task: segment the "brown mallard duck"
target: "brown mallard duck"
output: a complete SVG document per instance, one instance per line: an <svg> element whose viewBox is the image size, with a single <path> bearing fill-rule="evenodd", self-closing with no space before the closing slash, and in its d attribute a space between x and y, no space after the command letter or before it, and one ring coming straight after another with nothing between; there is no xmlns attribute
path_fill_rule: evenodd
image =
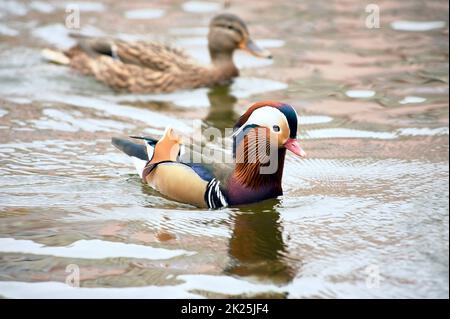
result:
<svg viewBox="0 0 450 319"><path fill-rule="evenodd" d="M218 15L213 18L209 26L208 44L212 65L206 66L196 63L193 59L181 50L160 43L130 42L100 38L93 38L79 37L79 44L63 53L44 49L43 55L50 61L61 64L66 64L86 75L91 75L108 85L115 90L136 93L164 93L178 90L212 86L229 82L240 74L233 61L233 54L236 49L246 50L256 56L267 58L271 58L270 53L258 47L251 39L246 24L238 16L227 13Z"/></svg>

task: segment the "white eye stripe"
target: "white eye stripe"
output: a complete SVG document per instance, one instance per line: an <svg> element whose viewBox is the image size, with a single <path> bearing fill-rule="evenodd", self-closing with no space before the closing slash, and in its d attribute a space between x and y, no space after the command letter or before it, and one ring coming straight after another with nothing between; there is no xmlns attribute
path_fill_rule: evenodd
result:
<svg viewBox="0 0 450 319"><path fill-rule="evenodd" d="M286 117L281 111L276 108L270 106L266 106L257 109L252 113L248 119L235 134L238 134L245 126L249 125L254 124L267 127L273 129L274 126L279 126L281 132L281 127L285 127L289 130L289 125Z"/></svg>

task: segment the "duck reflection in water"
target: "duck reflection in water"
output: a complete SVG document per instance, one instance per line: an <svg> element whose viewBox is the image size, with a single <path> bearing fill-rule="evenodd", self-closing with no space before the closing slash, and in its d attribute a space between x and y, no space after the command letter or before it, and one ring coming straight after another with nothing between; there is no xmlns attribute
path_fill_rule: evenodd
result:
<svg viewBox="0 0 450 319"><path fill-rule="evenodd" d="M226 273L241 276L254 276L261 280L265 280L279 284L288 283L295 277L296 270L298 262L287 257L287 248L284 242L282 232L283 230L279 212L276 210L280 200L269 200L258 204L240 208L234 214L233 219L234 225L231 239L229 243L229 249L230 263L225 271Z"/></svg>
<svg viewBox="0 0 450 319"><path fill-rule="evenodd" d="M213 127L219 129L225 135L225 128L233 128L239 117L239 116L234 110L234 106L237 102L237 98L230 93L230 85L214 86L208 92L208 98L210 103L210 107L207 115L203 120L207 126Z"/></svg>
<svg viewBox="0 0 450 319"><path fill-rule="evenodd" d="M224 137L225 135L225 128L233 128L239 117L239 114L235 112L234 107L238 99L233 95L231 93L230 85L218 85L208 89L207 96L210 106L206 109L194 109L195 115L195 119L201 119L206 127L213 127L219 129ZM172 102L154 101L126 101L126 104L159 112L170 112L173 117L184 117L187 109L176 107Z"/></svg>

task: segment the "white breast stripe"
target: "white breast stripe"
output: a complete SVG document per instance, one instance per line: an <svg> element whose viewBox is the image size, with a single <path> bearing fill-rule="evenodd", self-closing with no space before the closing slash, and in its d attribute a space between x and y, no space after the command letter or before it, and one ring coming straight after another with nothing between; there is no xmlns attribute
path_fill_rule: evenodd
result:
<svg viewBox="0 0 450 319"><path fill-rule="evenodd" d="M215 208L212 198L212 186L214 183L215 179L213 179L209 184L208 194L207 199L208 197L208 206L211 208Z"/></svg>
<svg viewBox="0 0 450 319"><path fill-rule="evenodd" d="M228 205L228 204L223 194L222 195L222 191L221 193L220 191L219 198L223 207L227 207Z"/></svg>
<svg viewBox="0 0 450 319"><path fill-rule="evenodd" d="M227 207L228 205L227 201L226 201L225 197L220 188L220 181L213 179L208 183L207 187L206 196L206 200L209 208L215 209L216 208Z"/></svg>

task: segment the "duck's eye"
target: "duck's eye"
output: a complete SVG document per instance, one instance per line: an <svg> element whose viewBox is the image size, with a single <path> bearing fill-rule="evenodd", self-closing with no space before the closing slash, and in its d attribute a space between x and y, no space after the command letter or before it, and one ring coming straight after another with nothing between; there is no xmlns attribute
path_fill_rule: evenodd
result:
<svg viewBox="0 0 450 319"><path fill-rule="evenodd" d="M228 25L227 27L229 30L233 30L233 26L232 25Z"/></svg>
<svg viewBox="0 0 450 319"><path fill-rule="evenodd" d="M279 132L281 130L279 126L278 125L274 125L273 127L273 131L275 132Z"/></svg>

